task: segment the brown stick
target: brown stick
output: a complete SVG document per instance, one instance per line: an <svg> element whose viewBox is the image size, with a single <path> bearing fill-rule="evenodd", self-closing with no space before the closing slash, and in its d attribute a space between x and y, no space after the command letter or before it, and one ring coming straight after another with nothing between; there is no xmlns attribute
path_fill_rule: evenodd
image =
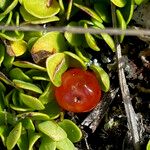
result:
<svg viewBox="0 0 150 150"><path fill-rule="evenodd" d="M138 129L137 117L133 107L131 101L130 91L129 91L125 76L124 69L123 70L124 62L122 61L121 46L119 42L118 37L119 36L115 36L116 48L116 55L118 63L118 72L119 82L121 90L122 97L124 104L126 114L128 123L128 128L130 133L131 133L133 144L135 150L139 150L140 148L140 138L139 134ZM111 7L112 17L114 28L117 24L116 15L116 8L111 2Z"/></svg>

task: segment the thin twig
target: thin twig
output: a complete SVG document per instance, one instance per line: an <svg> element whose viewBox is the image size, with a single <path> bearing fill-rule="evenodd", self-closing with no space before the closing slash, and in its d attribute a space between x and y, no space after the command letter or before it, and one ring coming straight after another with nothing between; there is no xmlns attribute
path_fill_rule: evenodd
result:
<svg viewBox="0 0 150 150"><path fill-rule="evenodd" d="M139 145L140 139L138 131L138 128L137 117L135 113L134 109L131 102L130 91L129 91L125 76L124 69L123 69L124 64L122 60L121 47L120 43L118 42L118 38L119 37L115 36L116 48L116 55L118 63L118 70L119 82L121 90L122 97L124 104L125 110L127 117L129 132L131 133L134 147L135 150L139 150L140 148L140 143ZM117 24L116 17L116 12L115 14L116 7L112 4L111 3L112 15L113 25L115 26Z"/></svg>
<svg viewBox="0 0 150 150"><path fill-rule="evenodd" d="M16 31L14 30L21 31L37 31L50 32L54 31L63 32L68 32L72 33L81 34L87 33L96 34L107 33L111 35L122 35L122 34L130 36L150 36L150 29L145 29L139 28L141 29L131 28L126 29L114 28L107 28L103 29L90 27L86 28L74 26L74 27L61 26L57 27L51 26L45 26L47 27L36 25L24 25L22 22L22 25L18 26L8 26L0 25L0 30L11 31ZM2 35L1 33L0 37Z"/></svg>

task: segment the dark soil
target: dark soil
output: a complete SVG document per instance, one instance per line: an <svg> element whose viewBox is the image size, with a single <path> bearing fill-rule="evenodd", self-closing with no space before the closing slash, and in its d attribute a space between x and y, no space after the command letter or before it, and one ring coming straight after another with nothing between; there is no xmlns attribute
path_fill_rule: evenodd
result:
<svg viewBox="0 0 150 150"><path fill-rule="evenodd" d="M150 94L144 90L150 89L150 72L149 68L145 67L139 56L140 52L147 48L148 44L140 40L136 37L126 37L123 43L122 48L122 53L125 64L124 68L128 85L132 99L132 104L139 120L140 130L140 141L141 149L146 149L146 145L150 137L150 103L149 98ZM81 142L75 146L80 150L114 150L132 150L133 148L131 137L128 133L127 119L122 99L120 89L115 98L109 108L106 114L102 120L94 133L87 127L83 127L84 137ZM115 54L113 54L108 50L102 50L99 55L103 60L98 58L96 53L96 55L92 54L94 56L100 61L105 68L105 70L109 70L109 74L111 79L111 83L117 88L119 87L117 70L114 64L115 60ZM88 114L80 115L73 116L75 121L80 125L83 120ZM107 56L107 60L105 61L103 56ZM111 65L112 69L108 69Z"/></svg>

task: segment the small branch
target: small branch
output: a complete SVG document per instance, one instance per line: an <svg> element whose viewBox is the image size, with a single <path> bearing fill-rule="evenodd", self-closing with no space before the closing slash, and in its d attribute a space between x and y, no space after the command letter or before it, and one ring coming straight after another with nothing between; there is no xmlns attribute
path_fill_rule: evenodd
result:
<svg viewBox="0 0 150 150"><path fill-rule="evenodd" d="M132 106L130 94L126 80L124 71L123 66L124 66L124 62L122 61L121 46L119 42L118 41L118 36L115 36L116 48L116 55L118 63L118 72L119 82L121 90L122 97L124 104L125 110L127 117L129 131L131 134L133 142L134 148L135 150L139 150L140 148L140 137L138 132L138 128L137 117L134 110L133 106ZM114 27L117 25L116 14L115 12L116 10L115 6L111 3L112 14L112 18Z"/></svg>
<svg viewBox="0 0 150 150"><path fill-rule="evenodd" d="M100 123L102 119L107 112L109 108L110 104L111 104L115 97L117 92L118 92L118 89L112 89L107 93L105 93L102 100L95 108L84 120L81 124L83 126L87 126L93 131L91 132L95 132L95 131Z"/></svg>

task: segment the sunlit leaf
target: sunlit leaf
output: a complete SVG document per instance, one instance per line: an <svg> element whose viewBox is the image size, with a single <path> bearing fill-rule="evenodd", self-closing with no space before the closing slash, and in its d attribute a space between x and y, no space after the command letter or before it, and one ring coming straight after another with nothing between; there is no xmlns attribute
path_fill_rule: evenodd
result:
<svg viewBox="0 0 150 150"><path fill-rule="evenodd" d="M72 121L68 119L66 119L62 120L62 121L58 123L60 127L64 129L67 134L67 136L71 142L72 141L74 143L80 141L82 137L82 133L78 126L73 122Z"/></svg>
<svg viewBox="0 0 150 150"><path fill-rule="evenodd" d="M20 80L14 79L13 82L14 83L16 87L23 89L24 89L35 92L41 94L42 92L42 90L37 86L31 83L22 81Z"/></svg>
<svg viewBox="0 0 150 150"><path fill-rule="evenodd" d="M110 1L116 5L116 6L120 7L124 7L126 4L126 0L112 0Z"/></svg>
<svg viewBox="0 0 150 150"><path fill-rule="evenodd" d="M55 150L56 148L56 142L52 140L52 139L47 136L43 136L42 139L40 147L39 145L39 150Z"/></svg>
<svg viewBox="0 0 150 150"><path fill-rule="evenodd" d="M134 0L137 5L139 5L146 1L147 0Z"/></svg>
<svg viewBox="0 0 150 150"><path fill-rule="evenodd" d="M24 7L21 6L20 8L20 12L22 16L25 21L24 24L42 24L55 21L59 21L59 18L57 16L53 16L46 18L38 18L32 15L26 11Z"/></svg>
<svg viewBox="0 0 150 150"><path fill-rule="evenodd" d="M117 17L118 23L118 27L124 30L125 30L127 26L125 21L123 17L121 12L119 11L121 10L116 10ZM124 38L124 34L120 36L120 43L122 43Z"/></svg>
<svg viewBox="0 0 150 150"><path fill-rule="evenodd" d="M86 41L90 48L96 51L100 51L100 49L97 44L96 41L93 36L89 33L85 33L85 37ZM84 28L88 28L87 24L84 24Z"/></svg>
<svg viewBox="0 0 150 150"><path fill-rule="evenodd" d="M43 104L40 102L42 101L40 101L35 97L29 95L23 94L25 93L20 93L20 98L23 103L30 108L34 109L35 110L41 110L45 108Z"/></svg>
<svg viewBox="0 0 150 150"><path fill-rule="evenodd" d="M8 49L7 47L7 53L11 56L20 56L24 54L26 52L27 48L27 43L23 40L19 40L17 41L13 41L7 42L7 43L9 47Z"/></svg>
<svg viewBox="0 0 150 150"><path fill-rule="evenodd" d="M80 9L88 14L88 15L97 20L100 22L103 22L101 18L97 15L95 11L85 6L77 4L78 3L73 3L74 5Z"/></svg>
<svg viewBox="0 0 150 150"><path fill-rule="evenodd" d="M9 134L6 141L6 145L8 150L9 150L13 149L21 135L22 125L22 124L20 121L12 130Z"/></svg>
<svg viewBox="0 0 150 150"><path fill-rule="evenodd" d="M49 1L33 0L35 1L27 0L22 0L23 5L26 10L32 15L38 18L46 18L56 15L60 10L60 8L58 2L55 0L53 0L51 4L49 4Z"/></svg>
<svg viewBox="0 0 150 150"><path fill-rule="evenodd" d="M56 53L52 55L47 58L46 62L46 66L48 74L52 83L56 86L60 86L61 84L61 75L67 70L68 66L68 62L65 57L65 54L63 53Z"/></svg>
<svg viewBox="0 0 150 150"><path fill-rule="evenodd" d="M62 33L55 31L53 32L49 32L47 33L36 41L31 50L31 53L34 61L37 63L51 55L56 53L57 52L63 51L66 50L66 42L64 37Z"/></svg>
<svg viewBox="0 0 150 150"><path fill-rule="evenodd" d="M80 46L83 42L83 37L84 39L83 35L79 34L72 33L66 32L65 31L64 35L70 45L75 46ZM71 22L66 26L69 27L74 26L78 26L78 23L76 22Z"/></svg>
<svg viewBox="0 0 150 150"><path fill-rule="evenodd" d="M46 68L43 67L27 61L15 61L14 60L13 65L21 68L28 68L35 69L43 71L46 71Z"/></svg>
<svg viewBox="0 0 150 150"><path fill-rule="evenodd" d="M32 150L34 145L41 136L39 133L30 133L29 138L29 146L28 150Z"/></svg>
<svg viewBox="0 0 150 150"><path fill-rule="evenodd" d="M69 63L69 67L74 67L81 68L86 70L87 69L87 65L86 64L80 57L73 53L68 51L64 51L65 56L66 54L66 59L67 59Z"/></svg>
<svg viewBox="0 0 150 150"><path fill-rule="evenodd" d="M150 140L149 140L146 147L146 150L150 150Z"/></svg>
<svg viewBox="0 0 150 150"><path fill-rule="evenodd" d="M99 66L94 65L90 65L90 69L94 71L99 81L101 87L104 92L108 92L108 91L110 88L110 80L108 74L103 70L104 69Z"/></svg>
<svg viewBox="0 0 150 150"><path fill-rule="evenodd" d="M14 79L23 80L21 81L31 82L32 80L19 68L13 68L9 73L9 75L12 80Z"/></svg>
<svg viewBox="0 0 150 150"><path fill-rule="evenodd" d="M67 138L67 134L66 133L56 122L52 121L47 121L40 123L38 126L40 131L47 135L48 136L55 141L59 141L64 139Z"/></svg>
<svg viewBox="0 0 150 150"><path fill-rule="evenodd" d="M34 111L31 112L21 113L16 116L19 118L31 118L33 120L49 120L50 118L48 115L40 112L32 112Z"/></svg>
<svg viewBox="0 0 150 150"><path fill-rule="evenodd" d="M66 138L62 140L61 140L57 142L56 141L56 146L58 149L65 150L74 150L75 148L72 142L67 138Z"/></svg>

